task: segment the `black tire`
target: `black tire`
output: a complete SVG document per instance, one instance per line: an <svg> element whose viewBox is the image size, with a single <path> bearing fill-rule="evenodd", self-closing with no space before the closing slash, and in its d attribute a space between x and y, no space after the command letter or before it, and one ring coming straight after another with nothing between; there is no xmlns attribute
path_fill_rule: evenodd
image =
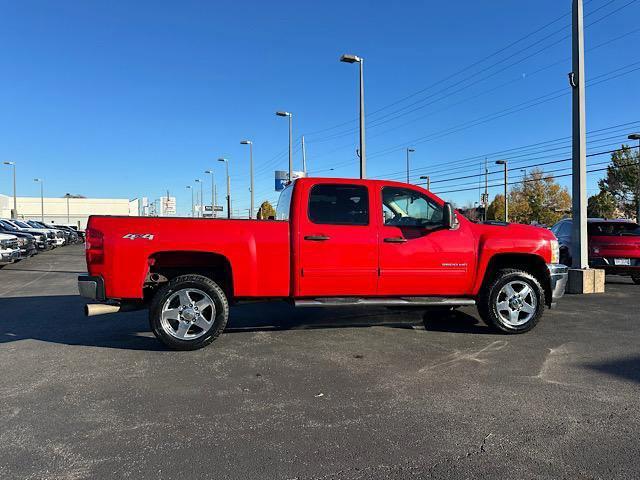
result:
<svg viewBox="0 0 640 480"><path fill-rule="evenodd" d="M488 283L482 289L477 302L480 315L487 325L500 332L512 334L527 332L536 326L544 311L546 303L544 290L536 278L525 271L516 269L503 269L498 271ZM512 282L516 282L520 284L526 284L531 290L531 295L535 297L535 304L534 311L526 322L516 326L510 324L503 317L498 310L498 297L505 286ZM525 316L527 312L523 312Z"/></svg>
<svg viewBox="0 0 640 480"><path fill-rule="evenodd" d="M640 275L632 275L631 278L633 282L637 285L640 285Z"/></svg>
<svg viewBox="0 0 640 480"><path fill-rule="evenodd" d="M225 293L214 281L202 275L190 274L177 277L171 280L156 293L152 300L149 311L149 322L154 335L164 344L172 350L194 350L205 347L217 338L224 330L228 320L229 312L229 305ZM168 300L178 292L187 289L195 289L206 293L215 304L215 314L211 312L212 321L211 326L206 329L198 329L199 337L192 339L183 339L177 338L166 331L161 321L163 307Z"/></svg>

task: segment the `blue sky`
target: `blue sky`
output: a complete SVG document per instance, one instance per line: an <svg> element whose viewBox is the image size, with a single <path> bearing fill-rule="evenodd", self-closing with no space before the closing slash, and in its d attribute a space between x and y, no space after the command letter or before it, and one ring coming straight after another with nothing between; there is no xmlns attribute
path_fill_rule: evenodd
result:
<svg viewBox="0 0 640 480"><path fill-rule="evenodd" d="M214 167L219 193L224 190L224 168L216 159L222 155L230 159L234 208L248 208L248 149L238 142L245 138L253 139L256 177L256 202L278 198L273 189L273 170L287 168L287 122L273 113L280 108L294 113L294 137L306 134L308 165L312 175L357 176L357 66L338 62L341 53L354 53L365 57L368 169L369 177L403 178L406 146L414 147L412 182L421 174L432 174L432 190L460 205L478 200L478 190L450 192L472 186L478 179L444 180L480 172L483 155L570 136L571 106L567 79L570 51L570 1L515 2L511 0L442 2L317 2L19 1L1 0L0 13L0 159L18 162L18 195L39 195L33 177L44 177L47 196L61 196L68 192L100 197L160 197L167 189L178 198L180 213L190 209L191 194L184 187L205 178L205 198L209 198L209 179L202 171ZM586 3L586 35L587 53L587 80L606 80L587 89L588 131L629 124L592 137L591 152L605 151L625 140L628 131L640 130L640 73L637 52L640 41L640 0L591 0ZM510 152L519 155L520 166L568 157L568 142ZM0 193L11 194L10 170L0 164ZM553 21L558 21L493 56L485 58ZM526 102L566 94L528 109ZM597 174L591 174L590 193L594 193ZM551 165L548 169L568 167L567 163ZM607 160L603 156L590 159L593 163ZM302 162L296 151L296 168ZM501 190L492 187L490 197Z"/></svg>

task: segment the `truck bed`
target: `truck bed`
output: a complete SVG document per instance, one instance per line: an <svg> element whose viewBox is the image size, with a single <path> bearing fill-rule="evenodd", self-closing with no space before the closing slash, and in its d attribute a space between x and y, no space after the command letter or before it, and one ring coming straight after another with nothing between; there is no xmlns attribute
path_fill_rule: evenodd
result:
<svg viewBox="0 0 640 480"><path fill-rule="evenodd" d="M200 254L206 253L224 256L229 261L232 272L234 297L282 297L290 295L290 242L289 223L285 221L139 217L91 216L87 230L103 233L104 263L88 262L90 275L99 275L106 279L117 278L115 283L106 282L104 286L106 298L124 298L137 299L143 297L143 284L150 268L140 269L140 265L153 265L154 258L165 252L177 252L192 253L205 264L206 258Z"/></svg>

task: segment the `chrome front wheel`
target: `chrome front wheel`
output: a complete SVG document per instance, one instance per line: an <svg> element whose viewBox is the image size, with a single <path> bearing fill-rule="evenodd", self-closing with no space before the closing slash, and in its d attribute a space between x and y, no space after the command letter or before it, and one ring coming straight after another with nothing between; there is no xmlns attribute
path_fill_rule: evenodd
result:
<svg viewBox="0 0 640 480"><path fill-rule="evenodd" d="M531 320L536 313L538 301L532 288L526 282L519 280L515 280L508 283L502 287L495 299L496 309L501 319L505 325L516 328L525 324Z"/></svg>

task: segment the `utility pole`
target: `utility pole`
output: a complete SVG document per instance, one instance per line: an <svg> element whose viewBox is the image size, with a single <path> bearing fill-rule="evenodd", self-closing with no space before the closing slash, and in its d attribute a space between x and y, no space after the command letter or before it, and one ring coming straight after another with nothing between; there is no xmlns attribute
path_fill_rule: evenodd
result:
<svg viewBox="0 0 640 480"><path fill-rule="evenodd" d="M637 154L638 160L638 170L637 172L638 176L636 182L636 194L635 192L636 200L636 223L640 222L640 133L633 133L628 136L628 140L638 140L638 150ZM633 150L630 151L633 153Z"/></svg>
<svg viewBox="0 0 640 480"><path fill-rule="evenodd" d="M573 96L572 107L573 113L572 124L573 128L572 143L572 243L573 247L572 258L573 267L577 269L588 269L588 263L586 173L586 130L585 97L584 50L584 25L583 0L573 0L572 17L572 57L573 71L569 74Z"/></svg>
<svg viewBox="0 0 640 480"><path fill-rule="evenodd" d="M489 203L488 186L488 167L487 158L485 158L485 181L484 200L483 205L484 203L484 210L483 221L487 222L487 212Z"/></svg>
<svg viewBox="0 0 640 480"><path fill-rule="evenodd" d="M305 140L304 135L302 135L301 140L302 160L303 171L306 178L307 174L306 153L305 144Z"/></svg>
<svg viewBox="0 0 640 480"><path fill-rule="evenodd" d="M504 166L504 222L508 222L508 166L508 162L505 160L499 160L494 163Z"/></svg>

